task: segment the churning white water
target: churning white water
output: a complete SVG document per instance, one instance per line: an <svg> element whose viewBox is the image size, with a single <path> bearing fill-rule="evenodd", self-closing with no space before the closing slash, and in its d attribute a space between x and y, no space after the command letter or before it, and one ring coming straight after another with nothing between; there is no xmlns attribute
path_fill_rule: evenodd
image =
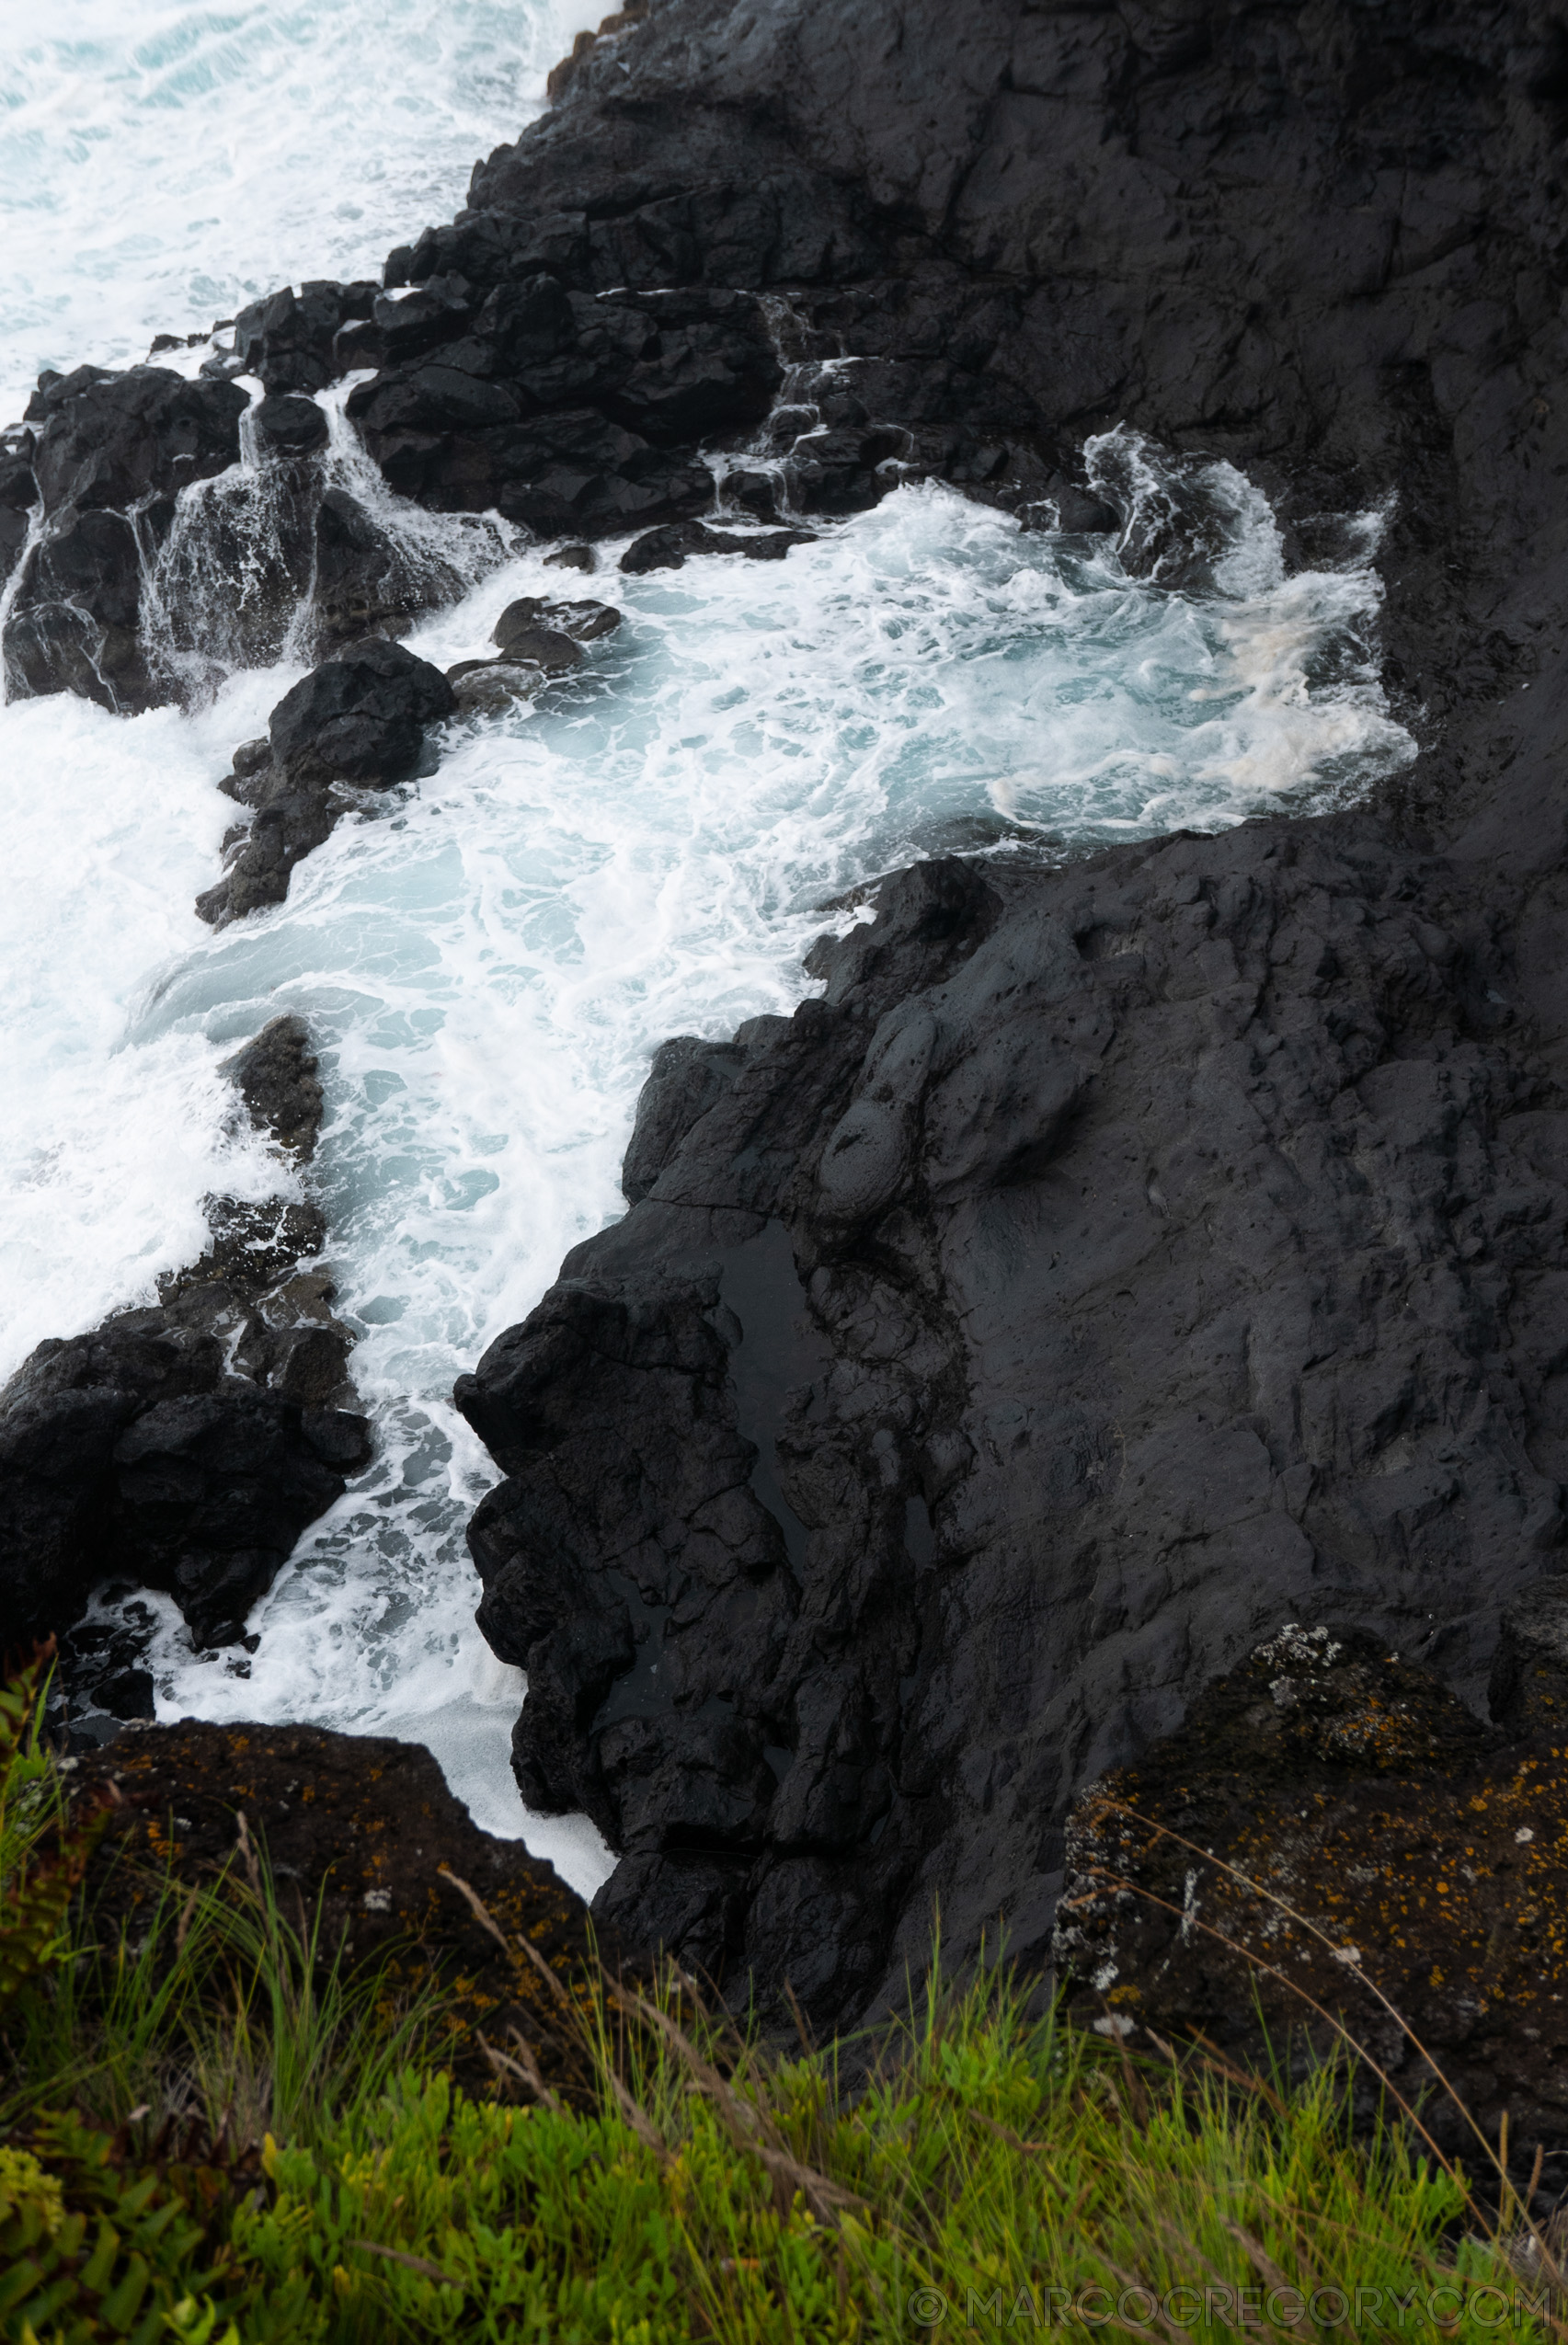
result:
<svg viewBox="0 0 1568 2345"><path fill-rule="evenodd" d="M773 564L702 557L678 572L623 580L607 548L592 589L626 612L581 673L512 714L446 727L438 771L339 829L295 872L288 903L214 936L193 915L233 807L212 785L300 669L230 673L206 706L123 721L63 698L0 708L9 898L0 943L6 1117L0 1120L0 1376L41 1338L86 1326L200 1251L204 1192L265 1194L278 1170L253 1140L228 1133L220 1058L280 1010L302 1012L318 1041L329 1109L316 1166L359 1387L377 1423L377 1461L302 1546L251 1623L261 1642L251 1661L197 1662L171 1606L158 1604L159 1714L286 1718L423 1739L482 1824L522 1837L587 1887L610 1860L586 1823L524 1818L506 1763L521 1680L490 1658L471 1620L477 1590L462 1528L495 1470L449 1402L453 1378L551 1282L564 1252L619 1212L618 1167L650 1051L670 1033L726 1034L750 1014L791 1009L807 989L799 955L846 889L924 851L1022 854L1240 818L1359 786L1411 752L1386 709L1368 646L1379 594L1370 527L1343 569L1287 577L1267 506L1228 465L1200 482L1216 548L1201 590L1131 577L1113 542L1031 532L942 487L908 486ZM345 71L360 54L392 177L405 93L424 84L382 40L386 10L346 5L308 17L241 11L299 61L278 71L296 143L327 144L331 93L309 74L327 26ZM414 554L450 559L474 584L408 642L441 665L486 652L496 615L517 594L578 590L499 532L410 520ZM255 267L269 280L338 264L305 234L288 195L255 244ZM1094 459L1156 523L1166 482L1150 452L1118 435ZM377 183L381 241L423 224L431 162L416 142L406 189ZM82 121L108 120L128 37L75 64ZM239 269L238 180L213 193L212 268ZM447 58L482 48L494 11L458 4L440 12ZM177 106L166 123L169 169L188 169ZM200 654L220 678L227 664L218 623ZM238 476L214 493L255 497Z"/></svg>
<svg viewBox="0 0 1568 2345"><path fill-rule="evenodd" d="M155 334L203 331L253 298L303 278L377 278L387 249L462 205L472 165L540 110L545 76L587 14L575 0L55 0L37 10L15 3L0 12L0 420L19 411L40 368L136 362Z"/></svg>

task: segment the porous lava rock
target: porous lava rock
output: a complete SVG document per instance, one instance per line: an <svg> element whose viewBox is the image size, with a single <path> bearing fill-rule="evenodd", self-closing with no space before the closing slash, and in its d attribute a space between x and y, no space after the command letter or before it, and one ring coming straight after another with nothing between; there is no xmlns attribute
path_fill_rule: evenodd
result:
<svg viewBox="0 0 1568 2345"><path fill-rule="evenodd" d="M444 1985L439 2056L474 2087L493 2088L497 2078L479 2037L516 2057L510 2029L520 2027L553 2085L586 2083L580 2046L562 2005L580 1993L597 1961L583 1902L519 1841L497 1839L475 1825L425 1748L385 1738L349 1736L302 1726L186 1722L128 1732L101 1752L82 1754L69 1779L77 1798L112 1790L106 1839L94 1859L87 1891L104 1928L136 1918L168 1880L210 1888L225 1871L244 1893L267 1863L286 1917L320 1916L322 1943L331 1958L342 1945L349 1961L388 1959L394 1979L416 1987L434 1971ZM508 1948L504 1949L452 1882L455 1876L478 1898ZM558 1994L521 1949L525 1940L559 1988ZM596 1952L613 1963L615 1948L603 1941Z"/></svg>
<svg viewBox="0 0 1568 2345"><path fill-rule="evenodd" d="M1517 1715L1488 1730L1439 1678L1360 1630L1288 1623L1196 1698L1179 1731L1089 1788L1071 1813L1055 1948L1075 2018L1137 2046L1201 2035L1246 2065L1330 2054L1349 2033L1449 2149L1472 2157L1473 2138L1455 2099L1494 2139L1506 2114L1515 2156L1526 2168L1540 2144L1553 2197L1568 2177L1568 1799L1562 1726L1523 1734ZM1520 1599L1562 1607L1561 1579Z"/></svg>
<svg viewBox="0 0 1568 2345"><path fill-rule="evenodd" d="M370 1455L368 1422L357 1412L346 1366L352 1336L332 1314L333 1279L320 1261L326 1220L312 1201L281 1195L262 1202L209 1198L210 1245L196 1264L159 1281L159 1304L115 1313L88 1333L40 1344L0 1393L0 1650L21 1653L35 1638L65 1635L61 1677L81 1709L114 1717L151 1710L151 1683L126 1639L106 1630L70 1639L95 1590L109 1583L174 1595L199 1646L240 1642L247 1608L269 1586L303 1530L336 1500ZM243 1108L298 1163L312 1155L323 1109L315 1059L303 1021L277 1018L226 1064Z"/></svg>

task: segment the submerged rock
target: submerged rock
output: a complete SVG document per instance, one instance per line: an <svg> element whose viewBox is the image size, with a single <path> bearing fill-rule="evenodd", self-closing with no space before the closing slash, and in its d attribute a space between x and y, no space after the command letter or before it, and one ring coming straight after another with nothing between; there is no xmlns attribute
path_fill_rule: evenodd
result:
<svg viewBox="0 0 1568 2345"><path fill-rule="evenodd" d="M505 631L498 626L494 638L501 644L503 659L512 664L532 667L549 676L570 674L584 666L585 655L580 645L572 635L558 628L517 623Z"/></svg>
<svg viewBox="0 0 1568 2345"><path fill-rule="evenodd" d="M537 694L546 682L546 672L542 667L502 659L463 663L452 675L457 712L464 716L499 715Z"/></svg>
<svg viewBox="0 0 1568 2345"><path fill-rule="evenodd" d="M622 556L618 567L625 575L641 575L661 568L680 568L690 556L704 555L738 555L755 560L781 560L794 545L814 543L812 532L791 529L745 534L716 530L701 521L688 521L654 530L635 541Z"/></svg>
<svg viewBox="0 0 1568 2345"><path fill-rule="evenodd" d="M578 644L599 640L617 631L623 621L619 609L594 600L555 601L536 596L518 599L508 606L496 623L491 638L507 656L515 656L518 639L533 636L542 630L557 630Z"/></svg>

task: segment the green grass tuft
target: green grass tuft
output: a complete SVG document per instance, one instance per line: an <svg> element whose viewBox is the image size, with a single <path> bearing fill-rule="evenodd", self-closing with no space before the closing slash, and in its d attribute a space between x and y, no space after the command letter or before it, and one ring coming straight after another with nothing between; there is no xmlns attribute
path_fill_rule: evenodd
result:
<svg viewBox="0 0 1568 2345"><path fill-rule="evenodd" d="M1349 2054L1291 2085L1238 2076L1201 2051L1150 2061L1036 2010L1029 1985L995 1967L952 1984L933 1969L901 2025L862 2042L784 2053L740 2036L673 1968L641 1992L605 1978L559 2005L559 2027L584 2040L597 2101L563 2107L521 2037L488 2048L495 2090L475 2098L440 2062L449 2019L439 1984L399 2000L383 1972L352 1969L301 1900L280 1900L260 1851L196 1892L166 1879L118 1930L100 1929L80 1893L50 1955L17 1990L0 2038L0 2337L9 2345L372 2345L401 2339L658 2345L667 2339L889 2340L939 2334L1011 2338L1062 2325L1163 2339L1254 2328L1277 2338L1414 2333L1532 2338L1561 2333L1544 2290L1552 2257L1505 2188L1491 2215L1397 2109L1368 2133L1351 2122L1359 2078ZM63 1829L34 1767L0 1881L0 1942L18 1909L6 1882L35 1878L40 1835Z"/></svg>

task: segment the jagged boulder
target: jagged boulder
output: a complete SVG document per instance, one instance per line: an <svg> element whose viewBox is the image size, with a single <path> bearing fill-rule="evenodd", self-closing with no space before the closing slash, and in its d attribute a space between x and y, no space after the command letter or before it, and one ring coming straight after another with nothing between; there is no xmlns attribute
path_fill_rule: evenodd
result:
<svg viewBox="0 0 1568 2345"><path fill-rule="evenodd" d="M415 771L423 744L425 726L451 712L451 695L442 673L394 642L373 636L344 648L292 688L270 714L269 730L273 760L290 780L329 781L338 779L381 784L405 779Z"/></svg>
<svg viewBox="0 0 1568 2345"><path fill-rule="evenodd" d="M383 636L369 636L343 647L292 687L271 713L267 742L243 744L221 788L254 813L252 823L236 827L225 842L229 861L224 878L196 899L200 917L216 926L285 899L293 866L328 837L349 804L338 784L381 789L410 777L420 761L428 726L454 712L453 688L440 670Z"/></svg>

